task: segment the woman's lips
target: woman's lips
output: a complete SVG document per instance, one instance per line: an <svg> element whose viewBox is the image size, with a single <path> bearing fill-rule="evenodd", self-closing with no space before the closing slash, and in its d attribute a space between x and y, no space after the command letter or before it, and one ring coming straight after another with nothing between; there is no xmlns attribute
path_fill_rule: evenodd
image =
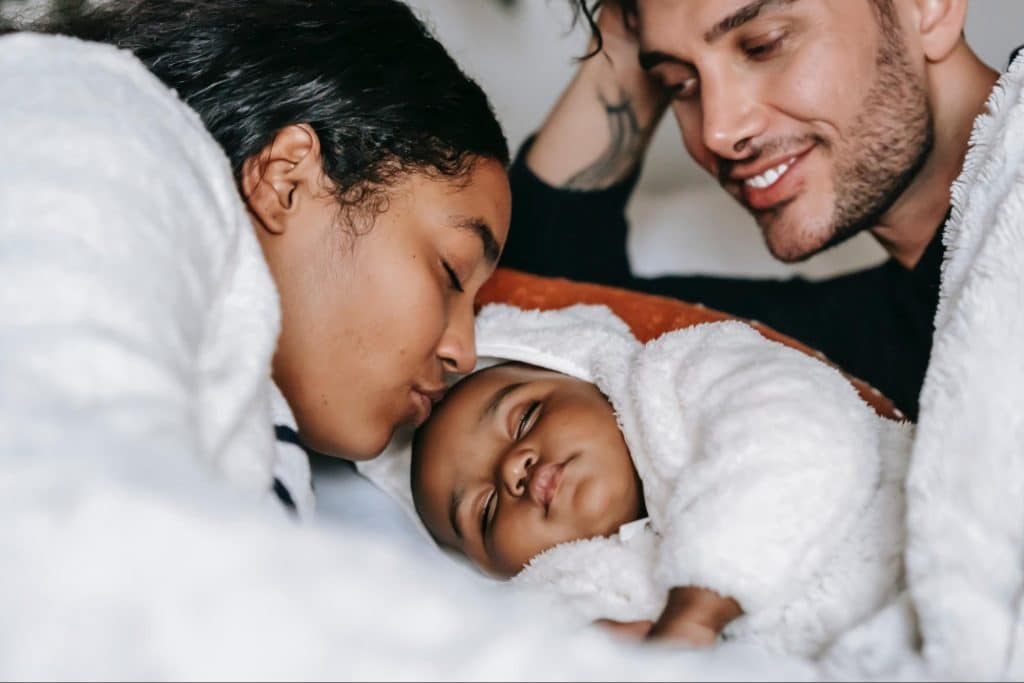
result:
<svg viewBox="0 0 1024 683"><path fill-rule="evenodd" d="M536 502L544 508L546 516L557 493L564 469L564 464L545 463L536 467L529 481L529 493Z"/></svg>
<svg viewBox="0 0 1024 683"><path fill-rule="evenodd" d="M413 425L417 428L421 426L430 417L432 409L433 401L425 394L417 390L412 390L412 395L414 407Z"/></svg>
<svg viewBox="0 0 1024 683"><path fill-rule="evenodd" d="M430 417L432 410L432 406L443 398L445 390L444 387L431 388L417 385L411 390L412 402L412 421L415 427L419 427Z"/></svg>

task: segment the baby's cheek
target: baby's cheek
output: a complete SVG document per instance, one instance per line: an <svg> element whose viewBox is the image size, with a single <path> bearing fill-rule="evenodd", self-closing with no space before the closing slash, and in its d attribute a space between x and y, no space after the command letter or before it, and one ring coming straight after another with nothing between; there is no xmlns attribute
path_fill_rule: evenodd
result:
<svg viewBox="0 0 1024 683"><path fill-rule="evenodd" d="M560 542L553 537L552 528L521 519L519 520L508 520L503 523L497 523L493 530L494 539L493 552L497 563L510 575L516 573L537 555Z"/></svg>
<svg viewBox="0 0 1024 683"><path fill-rule="evenodd" d="M609 508L615 503L610 498L608 489L600 481L593 478L587 478L580 482L573 493L572 504L573 540L606 534L607 520Z"/></svg>
<svg viewBox="0 0 1024 683"><path fill-rule="evenodd" d="M636 520L638 507L638 492L631 487L628 482L609 481L605 479L590 479L579 487L580 509L586 520L587 537L615 535L622 525Z"/></svg>

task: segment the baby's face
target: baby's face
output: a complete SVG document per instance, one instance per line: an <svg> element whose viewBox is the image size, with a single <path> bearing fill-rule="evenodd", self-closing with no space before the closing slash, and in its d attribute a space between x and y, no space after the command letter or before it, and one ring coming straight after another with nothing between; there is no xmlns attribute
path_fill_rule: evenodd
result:
<svg viewBox="0 0 1024 683"><path fill-rule="evenodd" d="M463 380L442 403L418 436L418 448L413 470L413 494L424 523L439 542L461 551L487 572L504 577L514 576L535 555L562 542L612 534L623 524L644 516L641 486L609 402L594 385L554 372L512 363L490 369Z"/></svg>

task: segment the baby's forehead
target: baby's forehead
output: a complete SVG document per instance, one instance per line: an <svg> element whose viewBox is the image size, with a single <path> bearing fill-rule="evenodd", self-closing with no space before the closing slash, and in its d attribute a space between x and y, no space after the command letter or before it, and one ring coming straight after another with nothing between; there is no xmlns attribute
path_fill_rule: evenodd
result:
<svg viewBox="0 0 1024 683"><path fill-rule="evenodd" d="M443 400L436 406L430 419L421 428L414 443L414 458L429 470L448 469L463 455L460 448L472 435L481 415L486 412L487 408L502 391L554 373L545 369L521 363L508 362L469 375L456 383Z"/></svg>
<svg viewBox="0 0 1024 683"><path fill-rule="evenodd" d="M492 398L494 393L507 386L525 383L531 380L558 374L553 371L519 362L507 362L478 371L466 376L457 382L435 409L431 421L439 420L454 411L462 411L485 404Z"/></svg>
<svg viewBox="0 0 1024 683"><path fill-rule="evenodd" d="M509 361L497 364L466 376L453 386L453 391L460 387L487 382L499 382L503 380L512 381L519 381L525 378L546 374L558 374L550 370L521 362Z"/></svg>

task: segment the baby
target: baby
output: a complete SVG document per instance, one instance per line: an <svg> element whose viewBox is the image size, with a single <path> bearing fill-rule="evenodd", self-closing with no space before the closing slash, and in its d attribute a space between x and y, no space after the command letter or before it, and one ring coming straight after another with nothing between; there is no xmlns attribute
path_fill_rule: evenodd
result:
<svg viewBox="0 0 1024 683"><path fill-rule="evenodd" d="M587 617L622 622L653 621L655 632L706 644L719 635L754 641L795 654L813 655L897 594L902 583L903 483L910 444L910 426L878 418L837 371L805 354L766 340L741 323L716 323L677 331L642 346L619 319L602 307L578 307L543 313L500 307L485 308L477 327L481 353L514 361L478 372L457 383L414 439L411 480L416 510L437 542L460 551L488 573L554 591Z"/></svg>

